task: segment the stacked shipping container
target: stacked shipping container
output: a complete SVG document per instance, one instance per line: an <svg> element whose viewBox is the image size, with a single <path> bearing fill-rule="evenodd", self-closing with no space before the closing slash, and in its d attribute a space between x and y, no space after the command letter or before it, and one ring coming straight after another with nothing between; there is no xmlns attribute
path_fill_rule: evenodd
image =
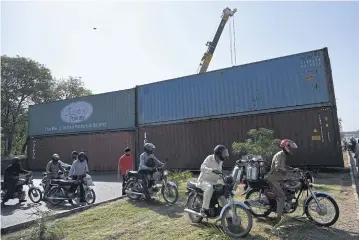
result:
<svg viewBox="0 0 359 240"><path fill-rule="evenodd" d="M230 147L234 141L241 141L246 139L246 133L253 128L266 127L274 130L278 138L289 138L297 142L300 148L297 155L291 160L291 164L299 165L330 166L340 166L344 164L340 152L339 130L337 121L335 97L327 48L323 49L279 58L181 78L174 80L159 82L138 87L137 101L138 115L138 142L141 146L144 140L154 143L158 148L157 153L158 157L163 159L168 158L168 167L173 168L182 168L197 169L216 144L222 143ZM226 167L232 167L236 158L232 157L230 162L225 163Z"/></svg>
<svg viewBox="0 0 359 240"><path fill-rule="evenodd" d="M30 166L41 169L54 152L60 152L61 156L69 157L71 150L87 149L90 156L90 166L92 170L115 170L117 161L125 146L136 148L138 157L145 141L153 142L157 147L157 154L160 159L168 159L168 167L180 169L198 169L203 160L216 144L222 143L231 148L232 142L245 140L249 129L263 127L273 129L278 138L289 138L297 142L300 147L296 156L291 159L291 164L319 166L343 166L340 148L339 128L337 118L334 90L328 53L326 48L318 50L196 75L140 86L135 89L109 93L33 106L30 108L29 127L29 134L32 138L29 147L29 156L33 156ZM236 157L232 157L224 167L232 167ZM133 131L137 127L137 136Z"/></svg>
<svg viewBox="0 0 359 240"><path fill-rule="evenodd" d="M91 170L115 170L119 157L123 154L123 150L128 146L134 148L135 124L135 89L131 89L120 91L95 95L67 100L30 106L29 111L29 131L30 141L28 145L28 164L30 169L37 170L43 170L50 159L53 153L58 153L63 161L71 164L71 151L75 150L80 151L85 148L89 156L89 166Z"/></svg>

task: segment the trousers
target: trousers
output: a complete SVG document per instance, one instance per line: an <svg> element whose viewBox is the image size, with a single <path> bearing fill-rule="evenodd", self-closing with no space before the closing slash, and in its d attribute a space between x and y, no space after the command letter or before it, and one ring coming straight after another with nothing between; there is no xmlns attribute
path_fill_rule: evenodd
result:
<svg viewBox="0 0 359 240"><path fill-rule="evenodd" d="M277 210L277 217L281 217L282 215L285 204L285 202L286 198L283 190L281 185L281 181L268 181L270 190L276 195Z"/></svg>
<svg viewBox="0 0 359 240"><path fill-rule="evenodd" d="M209 209L210 204L212 196L214 191L213 186L217 183L214 183L206 181L201 181L200 183L199 181L198 187L204 191L203 195L203 199L202 208L205 209ZM226 199L222 196L218 199L219 202L219 204L222 208L226 203Z"/></svg>

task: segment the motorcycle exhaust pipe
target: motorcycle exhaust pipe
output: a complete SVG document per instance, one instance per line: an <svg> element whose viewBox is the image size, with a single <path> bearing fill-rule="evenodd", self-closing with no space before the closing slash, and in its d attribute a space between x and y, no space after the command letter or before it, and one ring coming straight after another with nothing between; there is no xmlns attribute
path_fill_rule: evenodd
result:
<svg viewBox="0 0 359 240"><path fill-rule="evenodd" d="M250 199L247 200L245 200L244 203L248 206L257 207L263 209L269 210L271 208L258 202L254 200Z"/></svg>
<svg viewBox="0 0 359 240"><path fill-rule="evenodd" d="M202 214L187 208L183 210L186 212L194 215L201 217L204 217Z"/></svg>
<svg viewBox="0 0 359 240"><path fill-rule="evenodd" d="M131 194L144 196L144 194L142 193L134 192L129 190L125 190L126 194Z"/></svg>
<svg viewBox="0 0 359 240"><path fill-rule="evenodd" d="M48 200L68 200L72 198L67 198L53 197L47 197Z"/></svg>

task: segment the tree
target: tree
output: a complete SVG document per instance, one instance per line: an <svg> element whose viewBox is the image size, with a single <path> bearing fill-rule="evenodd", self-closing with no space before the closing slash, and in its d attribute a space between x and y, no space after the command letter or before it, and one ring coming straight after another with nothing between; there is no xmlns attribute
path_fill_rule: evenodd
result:
<svg viewBox="0 0 359 240"><path fill-rule="evenodd" d="M93 94L90 90L85 88L84 84L82 81L81 77L78 78L70 76L68 79L65 79L57 80L55 84L54 85L53 92L53 96L54 100L60 100L69 99L82 96L87 96Z"/></svg>
<svg viewBox="0 0 359 240"><path fill-rule="evenodd" d="M4 138L7 143L5 149L5 154L9 154L12 149L12 144L16 128L19 123L19 119L25 115L27 111L27 107L34 102L41 102L46 101L47 98L51 96L51 85L53 82L50 70L43 65L30 59L17 56L13 58L6 56L1 56L1 122Z"/></svg>
<svg viewBox="0 0 359 240"><path fill-rule="evenodd" d="M235 142L232 144L233 152L236 155L242 156L247 155L259 155L271 158L279 149L280 139L276 139L274 136L274 131L269 129L263 128L257 129L252 129L248 131L249 138L243 142Z"/></svg>
<svg viewBox="0 0 359 240"><path fill-rule="evenodd" d="M1 56L1 119L2 151L6 156L13 151L21 152L25 152L27 144L27 130L28 108L29 105L64 99L67 99L91 94L91 91L85 88L81 78L70 77L62 80L54 80L49 69L43 65L31 59L17 56L15 57Z"/></svg>

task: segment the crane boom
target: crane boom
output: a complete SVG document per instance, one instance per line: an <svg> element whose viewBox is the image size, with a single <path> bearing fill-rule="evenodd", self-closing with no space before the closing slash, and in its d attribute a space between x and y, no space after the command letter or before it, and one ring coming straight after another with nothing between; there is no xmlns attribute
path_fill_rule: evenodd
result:
<svg viewBox="0 0 359 240"><path fill-rule="evenodd" d="M213 42L207 42L206 46L208 46L207 50L204 54L201 60L199 73L203 73L207 71L210 62L212 58L217 45L226 23L227 23L228 19L236 13L237 9L235 8L232 10L228 7L223 10L223 13L221 17L222 18L218 28L212 41Z"/></svg>

